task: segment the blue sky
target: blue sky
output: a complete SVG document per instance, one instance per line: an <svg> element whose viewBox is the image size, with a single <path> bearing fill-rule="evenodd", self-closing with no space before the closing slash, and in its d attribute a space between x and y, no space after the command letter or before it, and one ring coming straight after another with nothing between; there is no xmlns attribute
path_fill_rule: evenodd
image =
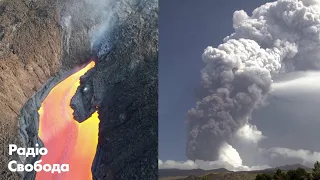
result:
<svg viewBox="0 0 320 180"><path fill-rule="evenodd" d="M159 1L160 16L159 17L159 159L166 160L170 159L179 161L187 159L185 154L186 138L186 130L185 117L186 113L190 108L195 106L195 89L200 86L200 71L204 66L201 57L204 49L208 46L217 46L222 43L223 38L233 33L232 22L233 11L244 9L250 15L253 9L269 1L263 0L243 0L239 1L233 0L165 0Z"/></svg>

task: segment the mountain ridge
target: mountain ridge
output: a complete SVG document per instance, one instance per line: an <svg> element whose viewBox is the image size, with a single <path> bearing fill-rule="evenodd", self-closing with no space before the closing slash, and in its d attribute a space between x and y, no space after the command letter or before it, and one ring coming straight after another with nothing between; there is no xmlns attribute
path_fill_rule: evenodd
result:
<svg viewBox="0 0 320 180"><path fill-rule="evenodd" d="M285 165L273 168L269 168L261 170L245 171L230 171L224 168L212 169L213 170L193 169L186 170L182 169L178 169L174 168L170 169L159 169L158 173L159 177L159 178L176 177L198 176L201 176L210 173L247 173L251 174L260 173L265 173L274 171L278 169L285 171L292 170L294 170L298 168L302 168L306 170L311 170L312 168L299 164L293 164L291 165Z"/></svg>

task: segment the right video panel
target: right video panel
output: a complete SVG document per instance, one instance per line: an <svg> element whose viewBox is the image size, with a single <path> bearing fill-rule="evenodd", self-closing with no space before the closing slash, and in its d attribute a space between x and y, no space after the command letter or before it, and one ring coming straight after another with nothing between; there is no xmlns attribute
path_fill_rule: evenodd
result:
<svg viewBox="0 0 320 180"><path fill-rule="evenodd" d="M159 1L159 119L159 179L166 179L301 179L320 179L320 145L319 141L320 133L320 99L320 2L316 0L283 0L273 1L261 0L257 1L193 0L176 0L172 1Z"/></svg>

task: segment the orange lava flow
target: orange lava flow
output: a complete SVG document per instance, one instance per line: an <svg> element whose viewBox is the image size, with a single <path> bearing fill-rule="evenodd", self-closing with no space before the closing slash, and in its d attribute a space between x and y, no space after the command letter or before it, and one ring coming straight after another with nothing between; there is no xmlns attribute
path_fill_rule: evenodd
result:
<svg viewBox="0 0 320 180"><path fill-rule="evenodd" d="M48 154L41 157L41 165L48 164L52 165L55 164L69 164L69 172L56 173L41 171L36 173L36 180L92 180L91 167L96 151L98 140L98 127L99 121L97 111L90 118L83 122L79 123L73 119L73 110L70 106L71 99L80 84L80 77L95 65L94 60L86 66L70 76L55 86L50 92L43 102L38 112L39 114L39 129L38 134L48 152Z"/></svg>

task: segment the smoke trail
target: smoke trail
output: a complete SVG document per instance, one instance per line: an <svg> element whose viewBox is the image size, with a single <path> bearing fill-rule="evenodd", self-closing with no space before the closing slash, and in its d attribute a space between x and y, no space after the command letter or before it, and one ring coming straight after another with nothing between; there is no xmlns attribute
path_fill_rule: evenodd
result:
<svg viewBox="0 0 320 180"><path fill-rule="evenodd" d="M109 53L111 50L115 41L114 36L117 36L119 29L118 30L119 25L123 23L128 20L128 17L138 11L151 11L155 9L155 4L157 4L157 0L148 0L150 1L142 0L97 0L99 1L93 0L85 0L89 3L93 4L99 11L100 18L97 23L90 30L91 42L91 46L92 50L97 52L99 57L103 56ZM143 13L149 13L145 12Z"/></svg>
<svg viewBox="0 0 320 180"><path fill-rule="evenodd" d="M63 44L64 53L66 57L65 58L86 60L91 57L91 54L98 55L98 57L109 53L112 47L113 42L112 35L118 26L128 19L130 15L137 11L137 9L143 7L146 1L142 0L71 0L67 1L62 1L58 4L61 6L60 20L60 24L62 28ZM67 64L62 67L69 66L75 67L74 65ZM73 60L68 61L73 63ZM155 0L150 1L154 3Z"/></svg>
<svg viewBox="0 0 320 180"><path fill-rule="evenodd" d="M278 1L266 4L254 10L251 17L246 14L243 10L235 12L233 16L233 27L236 32L225 38L223 43L216 48L210 47L206 48L202 56L202 58L206 66L201 72L202 82L202 95L194 108L188 111L188 131L187 154L188 158L192 160L198 159L212 161L217 160L219 156L219 149L222 144L230 139L237 130L247 124L251 116L253 109L259 107L264 101L270 89L272 82L272 78L286 72L310 70L320 70L320 5L314 0L306 0L302 1L294 0L278 0Z"/></svg>

